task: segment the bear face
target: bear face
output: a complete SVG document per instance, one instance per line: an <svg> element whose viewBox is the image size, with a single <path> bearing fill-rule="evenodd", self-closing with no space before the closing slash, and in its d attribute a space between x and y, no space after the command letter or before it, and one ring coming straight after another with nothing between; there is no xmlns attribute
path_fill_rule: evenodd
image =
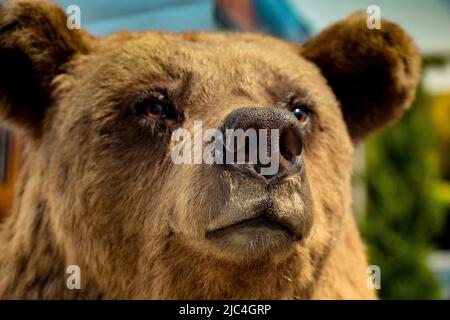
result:
<svg viewBox="0 0 450 320"><path fill-rule="evenodd" d="M367 30L364 14L356 14L330 27L301 46L257 34L187 33L175 34L155 32L121 33L103 39L95 38L83 31L66 29L64 12L45 1L11 1L0 9L0 114L6 122L24 131L27 136L27 159L23 169L15 215L10 220L40 217L45 220L62 264L78 264L105 297L198 298L289 298L311 296L321 269L339 239L351 229L351 163L355 144L400 116L412 100L419 77L420 58L412 42L397 25L384 21L382 30ZM212 164L175 164L171 154L177 142L170 138L177 129L185 129L194 137L196 121L201 121L203 128L260 129L279 129L280 167L275 176L260 175L253 167ZM263 278L274 274L276 282L262 283Z"/></svg>

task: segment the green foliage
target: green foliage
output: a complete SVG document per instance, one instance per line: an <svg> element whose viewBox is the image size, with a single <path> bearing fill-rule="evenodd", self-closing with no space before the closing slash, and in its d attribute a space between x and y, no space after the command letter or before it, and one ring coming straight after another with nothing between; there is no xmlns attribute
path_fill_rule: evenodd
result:
<svg viewBox="0 0 450 320"><path fill-rule="evenodd" d="M368 192L368 201L367 212L361 224L362 233L368 245L371 264L379 265L381 269L381 284L380 297L386 299L433 299L440 298L438 282L427 266L427 256L432 248L432 239L439 233L444 217L444 212L435 197L434 191L438 176L435 152L436 142L430 121L427 96L421 90L412 108L396 126L389 128L369 141L366 148L367 162L366 177Z"/></svg>

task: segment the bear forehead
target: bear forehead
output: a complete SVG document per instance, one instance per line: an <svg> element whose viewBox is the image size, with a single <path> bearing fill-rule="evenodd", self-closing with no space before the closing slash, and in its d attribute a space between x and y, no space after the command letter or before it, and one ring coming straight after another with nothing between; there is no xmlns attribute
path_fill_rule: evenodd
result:
<svg viewBox="0 0 450 320"><path fill-rule="evenodd" d="M121 92L145 89L153 85L160 85L185 90L189 93L184 96L186 104L234 96L244 96L252 103L266 104L279 98L284 98L291 93L308 93L309 96L332 97L331 93L316 66L302 57L300 53L300 47L271 37L254 34L214 33L199 32L193 33L171 33L144 32L140 33L123 33L115 34L105 39L96 41L89 54L75 60L75 76L91 86L83 86L83 93L101 90L105 92L104 97L121 95Z"/></svg>
<svg viewBox="0 0 450 320"><path fill-rule="evenodd" d="M135 68L141 71L149 71L174 78L184 76L188 73L210 77L210 79L231 77L237 80L241 78L248 79L260 77L266 77L267 82L274 77L279 81L285 79L289 82L311 71L313 65L301 57L299 46L269 37L256 34L198 33L161 33L150 32L146 33L131 33L114 35L104 40L100 40L96 48L93 52L97 59L93 59L93 63L109 70L129 70L135 72Z"/></svg>

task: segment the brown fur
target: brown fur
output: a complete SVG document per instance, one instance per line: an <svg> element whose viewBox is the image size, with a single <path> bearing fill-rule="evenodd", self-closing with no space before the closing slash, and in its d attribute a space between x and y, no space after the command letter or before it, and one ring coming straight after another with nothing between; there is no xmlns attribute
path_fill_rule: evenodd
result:
<svg viewBox="0 0 450 320"><path fill-rule="evenodd" d="M0 235L0 298L49 298L260 299L285 299L376 298L376 293L366 287L366 255L351 212L351 164L355 142L400 116L413 97L419 77L420 60L412 41L394 24L383 21L382 30L366 30L364 14L356 14L330 27L302 46L255 34L189 33L119 33L103 39L94 38L84 32L66 30L63 11L45 1L9 1L0 10L0 115L9 123L27 133L26 157L17 191L14 213L2 227ZM277 184L265 186L247 177L207 165L174 166L170 158L170 131L179 126L192 130L193 120L202 120L204 127L217 128L229 113L241 107L254 106L285 108L287 98L294 95L310 101L314 116L303 150L304 172L290 176ZM244 256L226 244L218 246L206 239L205 232L212 223L230 215L245 215L262 196L269 195L276 214L303 217L306 229L303 239L296 241L286 250L274 250L269 244L254 256ZM180 121L150 130L136 122L130 114L130 106L139 92L151 91L155 86L163 90L182 115ZM79 265L82 272L82 290L66 289L66 266Z"/></svg>

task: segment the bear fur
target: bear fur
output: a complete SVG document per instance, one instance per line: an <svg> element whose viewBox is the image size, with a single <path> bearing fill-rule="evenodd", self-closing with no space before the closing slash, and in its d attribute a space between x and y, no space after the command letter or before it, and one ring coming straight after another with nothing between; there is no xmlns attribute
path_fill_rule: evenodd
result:
<svg viewBox="0 0 450 320"><path fill-rule="evenodd" d="M366 14L357 13L330 26L304 44L294 44L259 34L194 32L177 34L160 32L117 33L105 38L97 38L82 30L66 29L66 16L60 8L44 0L16 0L0 5L0 119L26 136L25 157L17 187L13 213L0 228L0 298L7 299L375 299L377 293L367 287L367 257L351 209L351 171L354 148L364 138L398 119L412 102L420 76L421 58L413 42L396 24L382 20L381 30L366 28ZM292 102L307 103L311 110L310 123L303 142L303 173L293 174L272 186L209 164L178 166L172 164L170 132L181 126L192 131L194 121L201 120L204 127L217 128L230 113L240 108L259 107L289 109ZM241 251L228 243L215 243L207 238L208 227L225 216L247 215L263 196L270 197L273 212L303 221L303 235L282 250L269 241L255 249L250 244ZM178 112L178 118L149 125L131 111L137 96L162 95ZM81 290L69 290L66 285L69 265L78 265L81 271Z"/></svg>

